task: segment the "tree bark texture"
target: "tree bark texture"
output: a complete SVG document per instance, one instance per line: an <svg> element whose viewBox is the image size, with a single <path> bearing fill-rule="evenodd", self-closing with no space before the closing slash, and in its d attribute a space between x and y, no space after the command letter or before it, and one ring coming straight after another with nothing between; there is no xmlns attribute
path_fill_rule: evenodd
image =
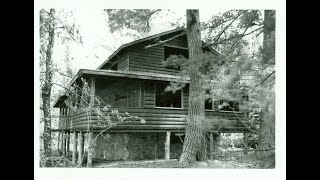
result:
<svg viewBox="0 0 320 180"><path fill-rule="evenodd" d="M207 160L206 151L206 143L204 123L205 117L205 101L204 96L205 92L203 88L203 82L201 76L198 71L190 72L189 106L188 113L188 123L186 129L186 135L181 156L180 155L179 163L184 165L191 164L196 160ZM199 58L196 60L201 60L200 58L202 54L202 44L200 32L199 10L187 10L186 14L187 18L187 28L186 28L188 44L189 54L189 59Z"/></svg>
<svg viewBox="0 0 320 180"><path fill-rule="evenodd" d="M267 149L274 149L275 147L275 112L271 112L275 110L274 103L275 103L273 94L272 93L268 93L268 103L265 103L260 115L261 119L261 122L259 131L259 135L258 150ZM274 45L270 44L275 42L272 38L276 37L275 36L275 11L273 10L265 10L264 13L264 25L263 34L264 32L263 41L263 49L264 54L263 57L263 61L266 62L270 59L270 54L274 54ZM270 151L258 151L260 152L256 152L257 158L262 159L266 157L273 156L274 152ZM271 58L275 58L276 57L271 57Z"/></svg>
<svg viewBox="0 0 320 180"><path fill-rule="evenodd" d="M51 96L52 80L53 71L52 62L52 57L54 42L54 36L55 32L54 31L55 25L54 20L55 22L55 11L54 9L50 9L50 21L48 30L49 32L47 50L46 48L46 53L45 68L46 66L45 74L45 78L44 83L41 90L42 95L43 107L44 124L43 141L45 156L49 157L51 154L51 115L50 100Z"/></svg>

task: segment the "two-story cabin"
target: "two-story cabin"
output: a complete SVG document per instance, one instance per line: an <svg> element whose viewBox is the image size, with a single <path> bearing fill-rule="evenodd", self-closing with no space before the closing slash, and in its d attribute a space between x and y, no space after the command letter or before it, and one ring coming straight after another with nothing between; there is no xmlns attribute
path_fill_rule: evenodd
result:
<svg viewBox="0 0 320 180"><path fill-rule="evenodd" d="M90 90L91 99L89 101L91 105L98 106L93 96L98 96L104 102L110 105L112 109L117 109L119 113L127 113L143 118L146 123L132 122L117 125L105 131L102 136L96 137L105 128L99 121L99 115L95 112L88 113L80 104L76 110L71 110L65 103L67 96L61 96L53 107L60 108L60 115L59 130L62 141L60 145L65 153L69 153L70 132L73 138L73 161L81 163L84 156L84 138L86 133L89 144L95 142L95 146L88 146L87 155L87 162L90 167L93 158L97 159L116 160L153 159L164 158L166 152L170 158L178 158L182 151L182 143L187 121L189 90L188 84L182 89L174 93L163 91L168 84L179 79L178 74L180 68L167 67L163 64L170 55L182 55L188 58L188 45L186 35L180 36L161 44L147 48L148 45L174 37L183 32L185 28L179 28L127 43L121 46L104 62L96 70L80 69L68 86L69 89L75 83L80 87L84 87L82 79L86 79ZM233 111L225 107L220 109L219 103L223 103L223 99L210 102L206 101L206 119L208 123L207 131L212 137L212 133L235 132L247 132L247 127L239 108L239 103L235 102L231 103ZM217 54L214 50L208 48L204 50ZM79 96L84 95L79 92Z"/></svg>

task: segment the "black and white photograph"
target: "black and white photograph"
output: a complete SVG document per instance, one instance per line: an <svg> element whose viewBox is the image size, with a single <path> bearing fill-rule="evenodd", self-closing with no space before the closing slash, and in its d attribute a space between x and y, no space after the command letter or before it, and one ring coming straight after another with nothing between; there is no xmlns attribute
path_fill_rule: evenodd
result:
<svg viewBox="0 0 320 180"><path fill-rule="evenodd" d="M35 89L40 96L36 98L35 121L35 171L39 179L86 179L158 179L197 178L197 170L210 174L198 179L214 179L216 174L221 179L235 179L238 172L240 180L257 173L255 179L271 179L266 174L273 174L272 178L285 179L285 116L284 105L285 95L281 88L285 88L285 55L285 39L279 39L279 33L284 34L285 25L283 21L285 2L271 1L264 6L240 6L229 6L233 1L190 1L182 2L159 1L149 7L142 2L126 1L126 4L104 1L72 2L58 4L58 1L37 0L39 4L34 8L35 29ZM232 178L226 177L235 172ZM183 177L192 172L189 177ZM133 4L132 8L127 4Z"/></svg>

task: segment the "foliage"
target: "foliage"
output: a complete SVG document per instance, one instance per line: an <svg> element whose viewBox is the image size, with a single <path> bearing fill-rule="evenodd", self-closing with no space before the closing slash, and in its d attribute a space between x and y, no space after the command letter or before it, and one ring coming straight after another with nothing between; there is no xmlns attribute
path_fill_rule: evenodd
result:
<svg viewBox="0 0 320 180"><path fill-rule="evenodd" d="M153 10L145 9L106 9L105 12L107 12L109 20L109 27L111 32L120 31L124 28L134 30L139 34L146 35L150 30L150 21L152 20L152 16L157 14L160 10L161 9L151 9Z"/></svg>

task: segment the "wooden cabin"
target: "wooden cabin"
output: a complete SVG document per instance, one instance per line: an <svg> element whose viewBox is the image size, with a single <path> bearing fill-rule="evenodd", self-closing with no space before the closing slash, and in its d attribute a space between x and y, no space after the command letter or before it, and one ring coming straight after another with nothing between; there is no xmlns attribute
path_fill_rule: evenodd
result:
<svg viewBox="0 0 320 180"><path fill-rule="evenodd" d="M69 152L70 133L73 138L73 162L81 163L84 156L84 133L88 136L87 164L91 167L92 159L120 160L139 159L178 158L182 151L182 142L187 122L189 90L188 84L182 89L174 93L163 91L170 82L179 80L179 68L165 67L164 62L172 54L188 57L188 47L186 35L175 37L183 32L184 27L161 33L122 45L105 61L95 70L80 69L70 83L68 88L75 84L81 88L85 86L81 79L85 79L90 90L90 96L88 100L93 107L110 105L112 109L117 109L119 113L127 113L144 119L146 123L136 122L130 122L117 125L105 131L102 136L95 138L105 127L99 121L99 116L97 112L87 110L79 105L74 109L69 108L65 103L67 96L61 96L55 104L54 108L60 108L59 133L59 138L63 140L58 146L65 153ZM247 132L248 123L244 119L238 102L232 102L233 110L225 108L218 109L223 100L206 102L207 133L240 132ZM154 44L159 41L163 41L172 38L170 41L147 48L146 46ZM93 96L99 97L105 103L97 104ZM206 50L216 54L218 53L212 49L207 48ZM95 146L90 146L91 142L95 142ZM78 91L78 96L84 96ZM211 145L213 135L211 133Z"/></svg>

